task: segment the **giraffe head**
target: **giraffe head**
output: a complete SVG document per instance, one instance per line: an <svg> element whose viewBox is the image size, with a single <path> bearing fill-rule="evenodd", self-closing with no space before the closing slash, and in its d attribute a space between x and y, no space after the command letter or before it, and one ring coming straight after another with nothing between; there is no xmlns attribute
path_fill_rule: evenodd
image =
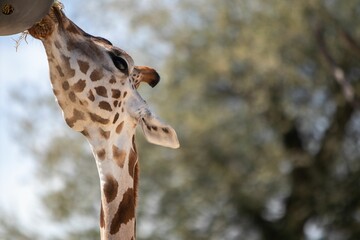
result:
<svg viewBox="0 0 360 240"><path fill-rule="evenodd" d="M92 128L100 128L105 132L114 132L125 125L135 127L139 124L147 140L152 143L173 148L180 147L175 130L170 126L161 122L153 113L138 92L137 89L142 82L146 82L152 87L156 86L161 78L153 68L145 66L135 66L132 58L123 50L114 46L106 39L89 35L67 18L63 12L61 4L55 3L47 16L28 30L32 36L42 41L47 52L53 89L59 104L63 111L64 117L68 125L75 130L81 132L86 136Z"/></svg>

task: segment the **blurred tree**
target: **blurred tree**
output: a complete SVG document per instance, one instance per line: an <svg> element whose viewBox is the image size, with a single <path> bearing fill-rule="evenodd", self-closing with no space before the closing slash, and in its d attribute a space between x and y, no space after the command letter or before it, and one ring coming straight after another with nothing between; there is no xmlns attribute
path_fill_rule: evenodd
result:
<svg viewBox="0 0 360 240"><path fill-rule="evenodd" d="M141 89L158 107L159 114L176 128L182 145L181 149L174 151L150 145L140 137L141 185L139 208L138 235L140 239L287 239L360 239L360 120L358 97L360 85L360 3L356 0L310 0L296 1L268 0L218 1L214 0L182 1L116 1L111 0L103 2L95 2L86 6L89 10L102 9L114 14L120 12L130 20L134 30L127 40L136 39L139 49L134 55L148 55L147 66L157 64L164 79L156 89ZM35 151L39 159L46 164L39 169L42 176L56 181L57 189L46 193L44 200L55 219L67 222L85 218L90 223L78 232L75 228L66 239L98 239L98 233L93 230L97 224L91 221L98 212L98 198L97 178L90 151L80 136L58 132L49 141L48 148ZM128 46L120 46L132 54ZM94 11L94 16L102 14Z"/></svg>
<svg viewBox="0 0 360 240"><path fill-rule="evenodd" d="M25 240L29 240L38 239L38 236L31 232L27 229L23 229L19 228L19 224L18 223L15 219L10 217L10 214L5 214L4 212L0 212L0 239L8 239Z"/></svg>

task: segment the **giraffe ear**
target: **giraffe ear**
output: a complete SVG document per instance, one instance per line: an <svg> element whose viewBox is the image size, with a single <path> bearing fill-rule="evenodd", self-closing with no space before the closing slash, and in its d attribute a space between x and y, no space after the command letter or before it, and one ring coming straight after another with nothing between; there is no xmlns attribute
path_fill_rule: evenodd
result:
<svg viewBox="0 0 360 240"><path fill-rule="evenodd" d="M150 67L144 66L135 66L133 72L134 75L138 75L138 79L136 81L136 87L138 87L141 82L145 82L149 84L151 87L155 87L159 82L160 80L160 76L156 71L156 70Z"/></svg>
<svg viewBox="0 0 360 240"><path fill-rule="evenodd" d="M179 148L180 146L175 130L170 126L166 124L163 123L153 115L151 114L147 114L141 118L139 122L142 129L144 135L147 141L154 144L172 148Z"/></svg>

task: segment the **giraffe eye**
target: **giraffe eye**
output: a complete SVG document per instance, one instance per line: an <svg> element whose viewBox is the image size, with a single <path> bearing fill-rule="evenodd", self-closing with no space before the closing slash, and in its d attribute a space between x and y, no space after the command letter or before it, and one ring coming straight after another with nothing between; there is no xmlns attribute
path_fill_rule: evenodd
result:
<svg viewBox="0 0 360 240"><path fill-rule="evenodd" d="M122 72L127 75L129 74L128 71L128 67L127 63L123 58L118 56L111 52L109 52L109 54L116 68L117 68Z"/></svg>

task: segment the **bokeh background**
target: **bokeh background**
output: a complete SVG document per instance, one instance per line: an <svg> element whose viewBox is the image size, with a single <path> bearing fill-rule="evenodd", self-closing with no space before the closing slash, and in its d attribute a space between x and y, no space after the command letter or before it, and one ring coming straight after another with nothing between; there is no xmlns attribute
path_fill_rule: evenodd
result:
<svg viewBox="0 0 360 240"><path fill-rule="evenodd" d="M132 55L138 65L148 65L157 68L163 79L155 89L142 85L140 92L159 115L176 129L181 143L180 150L165 149L148 143L138 134L141 174L137 228L139 239L170 240L194 239L199 240L266 240L270 239L283 240L360 240L360 119L359 104L360 82L360 6L359 0L306 0L296 1L274 0L166 0L134 0L75 1L64 0L65 13L88 33L106 38ZM98 222L100 199L98 175L88 144L82 136L68 129L52 96L45 53L41 43L29 36L15 48L19 35L0 38L0 240L65 240L99 239Z"/></svg>

